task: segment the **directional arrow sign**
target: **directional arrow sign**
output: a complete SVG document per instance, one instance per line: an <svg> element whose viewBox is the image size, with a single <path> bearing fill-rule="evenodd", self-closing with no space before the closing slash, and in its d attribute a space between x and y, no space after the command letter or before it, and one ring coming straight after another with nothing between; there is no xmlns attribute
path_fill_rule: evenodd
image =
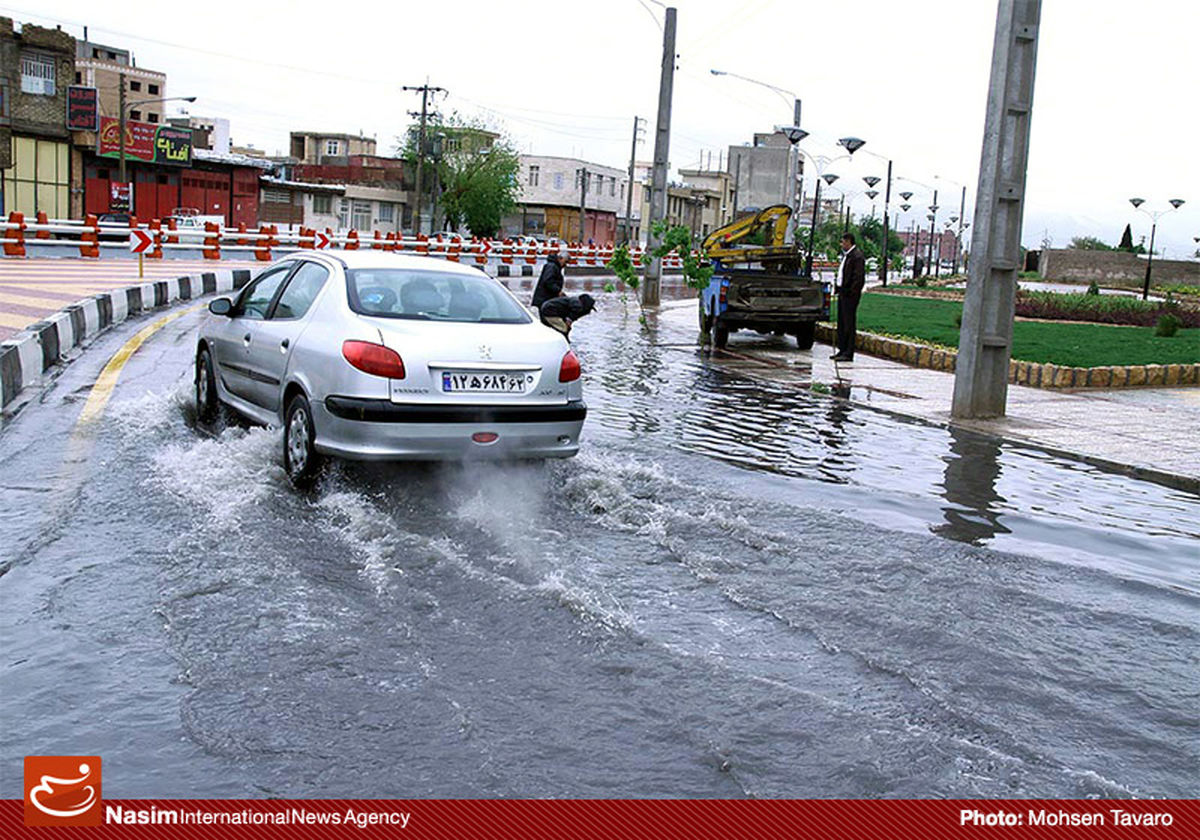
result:
<svg viewBox="0 0 1200 840"><path fill-rule="evenodd" d="M330 243L329 237L325 234L319 231L315 233L316 242L315 244L317 249L325 249L329 247Z"/></svg>
<svg viewBox="0 0 1200 840"><path fill-rule="evenodd" d="M142 253L150 249L153 243L152 237L147 233L138 229L130 229L129 247L130 253Z"/></svg>

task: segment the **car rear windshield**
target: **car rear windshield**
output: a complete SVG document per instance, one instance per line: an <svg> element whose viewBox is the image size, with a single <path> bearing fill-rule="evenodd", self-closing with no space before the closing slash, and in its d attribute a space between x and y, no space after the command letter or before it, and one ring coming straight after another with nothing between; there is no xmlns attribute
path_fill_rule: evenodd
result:
<svg viewBox="0 0 1200 840"><path fill-rule="evenodd" d="M385 268L381 269L352 269L346 271L348 298L351 309L360 314L393 318L455 322L502 323L530 323L530 314L494 280L481 274L477 277L458 273Z"/></svg>

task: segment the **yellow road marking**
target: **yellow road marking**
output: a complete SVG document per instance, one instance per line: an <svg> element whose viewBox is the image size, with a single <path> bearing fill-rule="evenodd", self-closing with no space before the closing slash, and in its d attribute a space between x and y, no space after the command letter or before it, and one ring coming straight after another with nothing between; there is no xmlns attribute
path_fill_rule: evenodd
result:
<svg viewBox="0 0 1200 840"><path fill-rule="evenodd" d="M152 336L172 321L201 308L207 304L199 304L165 316L145 327L136 334L111 357L94 384L76 425L76 432L98 419L103 412L117 383L124 366L136 351Z"/></svg>

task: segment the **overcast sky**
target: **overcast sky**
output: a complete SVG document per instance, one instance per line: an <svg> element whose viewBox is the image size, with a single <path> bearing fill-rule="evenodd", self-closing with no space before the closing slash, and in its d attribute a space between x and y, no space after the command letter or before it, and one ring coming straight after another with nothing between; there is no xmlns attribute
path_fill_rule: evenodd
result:
<svg viewBox="0 0 1200 840"><path fill-rule="evenodd" d="M399 89L426 81L450 90L436 107L484 117L526 152L575 156L617 167L627 167L634 114L651 119L638 159L651 159L659 73L662 9L651 0L497 2L493 0L330 4L208 1L198 5L131 0L98 6L90 0L21 0L0 10L18 21L60 24L78 38L87 23L91 39L132 48L140 65L168 73L169 94L197 96L193 114L231 118L234 143L286 151L288 130L362 131L379 139L380 153L389 153L420 99ZM862 189L861 176L885 174L886 165L867 151L895 159L895 172L939 190L940 217L948 216L964 183L968 189L968 215L977 177L996 8L995 0L867 0L836 2L678 0L678 60L672 126L671 167L692 167L763 130L791 122L789 98L709 70L723 69L792 91L803 100L804 147L815 155L836 153L835 138L853 134L869 141L851 163L833 166L849 188ZM1148 235L1150 221L1127 204L1131 195L1146 198L1146 208L1165 209L1171 197L1189 202L1161 220L1157 244L1172 257L1193 253L1200 230L1200 49L1200 5L1190 0L1049 0L1043 3L1024 243L1036 248L1045 236L1060 246L1079 233L1116 243L1127 221L1139 235ZM923 220L928 189L909 183ZM856 211L869 211L869 201L858 198Z"/></svg>

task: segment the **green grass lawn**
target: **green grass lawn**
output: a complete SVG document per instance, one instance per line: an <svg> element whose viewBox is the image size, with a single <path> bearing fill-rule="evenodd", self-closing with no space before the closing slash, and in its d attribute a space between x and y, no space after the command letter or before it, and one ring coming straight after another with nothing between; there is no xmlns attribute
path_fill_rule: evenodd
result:
<svg viewBox="0 0 1200 840"><path fill-rule="evenodd" d="M1135 327L1069 322L1041 322L1017 321L1014 325L1013 359L1034 362L1045 362L1076 367L1090 367L1114 365L1190 363L1200 362L1200 329L1181 329L1171 338L1155 337L1153 327ZM858 329L863 331L910 337L951 347L958 347L959 331L956 321L963 308L959 302L868 293L864 295L858 310Z"/></svg>

